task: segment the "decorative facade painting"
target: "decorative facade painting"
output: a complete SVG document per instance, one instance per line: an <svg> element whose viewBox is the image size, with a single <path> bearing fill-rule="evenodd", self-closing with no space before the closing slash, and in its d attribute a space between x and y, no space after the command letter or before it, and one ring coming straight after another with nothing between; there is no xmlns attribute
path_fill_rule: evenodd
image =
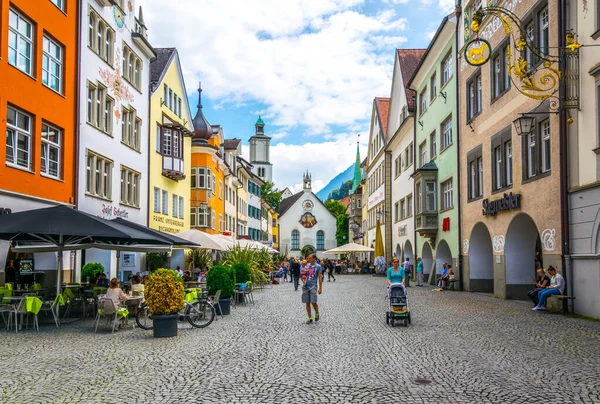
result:
<svg viewBox="0 0 600 404"><path fill-rule="evenodd" d="M121 119L121 104L126 102L130 104L134 102L133 94L130 90L129 86L123 80L121 72L121 48L116 48L115 64L116 68L113 70L109 68L99 68L99 75L108 88L109 92L115 101L114 110L114 115L118 121Z"/></svg>
<svg viewBox="0 0 600 404"><path fill-rule="evenodd" d="M312 213L307 212L302 215L300 220L299 222L303 227L307 228L311 228L317 224L318 223L315 217Z"/></svg>
<svg viewBox="0 0 600 404"><path fill-rule="evenodd" d="M556 230L554 229L544 229L541 235L541 241L545 251L554 251L556 247Z"/></svg>

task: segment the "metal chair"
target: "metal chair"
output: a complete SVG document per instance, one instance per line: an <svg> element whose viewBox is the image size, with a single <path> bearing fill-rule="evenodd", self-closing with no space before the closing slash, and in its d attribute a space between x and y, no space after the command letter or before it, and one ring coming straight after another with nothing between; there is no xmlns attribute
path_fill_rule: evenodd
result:
<svg viewBox="0 0 600 404"><path fill-rule="evenodd" d="M234 297L234 301L236 307L239 302L243 305L247 304L246 303L245 292L244 293L245 287L244 287L239 286L241 287L237 288L235 289L233 299ZM238 301L238 297L240 298Z"/></svg>
<svg viewBox="0 0 600 404"><path fill-rule="evenodd" d="M249 297L248 300L249 301L254 305L254 300L252 290L253 292L253 283L249 281L247 283L246 281L246 286L243 290L244 297L244 301L246 300L245 297L247 296Z"/></svg>
<svg viewBox="0 0 600 404"><path fill-rule="evenodd" d="M221 316L221 318L224 318L223 314L219 301L221 293L221 290L218 290L214 296L210 297L209 298L208 302L216 309L217 306L219 308L219 312Z"/></svg>
<svg viewBox="0 0 600 404"><path fill-rule="evenodd" d="M4 296L3 294L0 294L0 315L8 331L12 323L13 314L15 318L15 331L17 331L16 310L15 306L11 304L5 304L1 303ZM8 314L8 322L4 315Z"/></svg>
<svg viewBox="0 0 600 404"><path fill-rule="evenodd" d="M46 300L43 301L42 306L40 310L40 312L51 313L55 323L56 327L59 328L59 320L56 313L56 307L59 303L59 298L57 297L54 301Z"/></svg>
<svg viewBox="0 0 600 404"><path fill-rule="evenodd" d="M101 317L107 317L109 325L111 318L112 320L112 332L113 334L118 323L118 318L120 315L124 318L127 317L122 314L123 312L122 310L116 307L112 299L104 297L100 297L98 300L98 306L95 324L95 332L97 332L98 324Z"/></svg>

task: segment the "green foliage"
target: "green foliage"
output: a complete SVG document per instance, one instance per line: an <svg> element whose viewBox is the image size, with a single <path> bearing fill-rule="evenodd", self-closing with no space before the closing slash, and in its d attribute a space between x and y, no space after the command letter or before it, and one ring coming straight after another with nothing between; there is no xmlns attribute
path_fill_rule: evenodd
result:
<svg viewBox="0 0 600 404"><path fill-rule="evenodd" d="M212 254L211 250L201 249L193 249L188 252L187 257L187 261L193 263L193 268L200 268L201 271L208 267L212 266Z"/></svg>
<svg viewBox="0 0 600 404"><path fill-rule="evenodd" d="M251 278L250 269L246 263L237 263L232 266L236 279L236 283L245 283L251 280Z"/></svg>
<svg viewBox="0 0 600 404"><path fill-rule="evenodd" d="M231 267L223 265L214 265L208 272L206 276L207 284L209 288L209 293L212 295L216 294L218 290L221 290L220 298L226 299L232 297L235 289L235 275Z"/></svg>
<svg viewBox="0 0 600 404"><path fill-rule="evenodd" d="M286 257L286 255L282 253L278 253L276 254L272 254L272 261L273 267L278 267L281 263L285 261Z"/></svg>
<svg viewBox="0 0 600 404"><path fill-rule="evenodd" d="M282 199L282 195L280 191L276 188L272 182L266 181L261 188L261 195L264 200L272 207L276 210L278 210Z"/></svg>
<svg viewBox="0 0 600 404"><path fill-rule="evenodd" d="M327 200L327 201L331 200L338 201L349 195L352 189L353 184L353 180L351 179L352 180L345 181L340 188L333 191L328 195Z"/></svg>
<svg viewBox="0 0 600 404"><path fill-rule="evenodd" d="M86 282L93 282L98 274L104 273L104 268L102 264L95 262L87 262L82 268L81 279Z"/></svg>
<svg viewBox="0 0 600 404"><path fill-rule="evenodd" d="M349 242L349 220L348 215L344 213L344 214L338 216L336 220L336 238L337 246L343 245Z"/></svg>
<svg viewBox="0 0 600 404"><path fill-rule="evenodd" d="M329 200L325 202L325 206L336 218L340 215L345 214L346 210L346 206L340 202L335 200Z"/></svg>
<svg viewBox="0 0 600 404"><path fill-rule="evenodd" d="M264 255L260 251L266 251L266 249L259 250L255 250L248 248L241 248L238 244L224 253L222 264L229 266L234 266L235 264L242 263L247 265L250 271L250 280L256 284L269 281L267 277L263 271L265 259ZM267 251L267 259L271 259Z"/></svg>
<svg viewBox="0 0 600 404"><path fill-rule="evenodd" d="M146 259L148 270L152 272L159 268L166 266L170 257L170 252L150 252L146 254Z"/></svg>
<svg viewBox="0 0 600 404"><path fill-rule="evenodd" d="M153 272L146 280L144 294L147 305L150 313L157 315L165 315L179 313L184 307L184 289L183 278L177 274L174 270L164 268L160 268Z"/></svg>

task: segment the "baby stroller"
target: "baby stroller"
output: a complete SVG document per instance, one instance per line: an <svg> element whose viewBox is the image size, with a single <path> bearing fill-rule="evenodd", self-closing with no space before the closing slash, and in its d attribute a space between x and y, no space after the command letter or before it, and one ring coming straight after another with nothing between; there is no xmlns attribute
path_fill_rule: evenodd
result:
<svg viewBox="0 0 600 404"><path fill-rule="evenodd" d="M401 283L393 283L389 286L388 291L389 307L386 313L386 323L394 326L396 322L403 322L403 324L406 328L411 322L411 317L409 309L405 286Z"/></svg>

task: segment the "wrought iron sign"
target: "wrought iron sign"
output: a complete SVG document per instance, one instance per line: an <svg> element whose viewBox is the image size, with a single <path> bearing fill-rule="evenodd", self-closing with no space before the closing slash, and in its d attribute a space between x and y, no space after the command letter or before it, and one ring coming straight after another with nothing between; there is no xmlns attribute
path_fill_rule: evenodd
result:
<svg viewBox="0 0 600 404"><path fill-rule="evenodd" d="M553 97L555 101L550 101L550 108L557 109L561 107L565 109L578 108L579 104L578 90L579 54L579 49L582 45L576 42L576 35L572 32L567 33L566 38L567 46L557 52L552 53L551 48L541 49L534 44L534 40L527 33L524 24L516 14L506 8L494 6L478 9L474 14L470 28L474 35L473 39L467 42L464 48L464 57L467 63L473 66L480 66L488 62L493 52L492 47L488 41L480 36L480 26L485 17L491 16L497 18L509 39L509 43L506 47L507 61L507 71L511 81L518 91L530 98L542 101ZM562 104L555 95L561 84L565 87Z"/></svg>

